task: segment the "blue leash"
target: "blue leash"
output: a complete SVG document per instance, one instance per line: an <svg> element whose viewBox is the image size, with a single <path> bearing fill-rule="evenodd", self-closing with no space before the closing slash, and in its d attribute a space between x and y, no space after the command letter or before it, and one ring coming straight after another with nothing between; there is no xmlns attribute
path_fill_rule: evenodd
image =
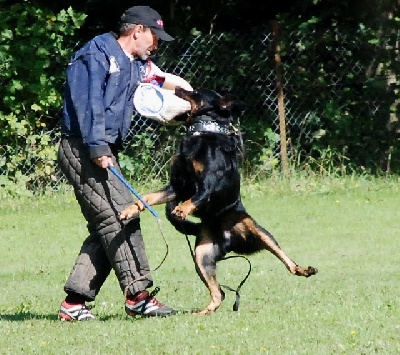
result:
<svg viewBox="0 0 400 355"><path fill-rule="evenodd" d="M109 165L108 168L130 191L135 197L142 202L145 206L157 220L158 227L162 237L165 243L166 248L166 252L163 258L157 267L153 269L148 273L137 278L130 282L125 288L124 293L126 297L130 286L134 283L146 278L153 272L159 269L163 263L166 259L169 252L169 247L161 228L161 220L159 216L155 210L147 203L143 199L139 193L137 192L113 166Z"/></svg>
<svg viewBox="0 0 400 355"><path fill-rule="evenodd" d="M143 199L140 195L125 179L122 175L118 173L118 172L114 167L110 165L108 168L130 191L137 199L141 201L144 205L158 221L160 219L159 216L155 210L149 205Z"/></svg>

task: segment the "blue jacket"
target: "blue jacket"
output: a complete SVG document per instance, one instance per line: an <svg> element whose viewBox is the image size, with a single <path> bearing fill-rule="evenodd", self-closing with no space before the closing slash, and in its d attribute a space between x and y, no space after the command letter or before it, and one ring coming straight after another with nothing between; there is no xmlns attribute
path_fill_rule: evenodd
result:
<svg viewBox="0 0 400 355"><path fill-rule="evenodd" d="M137 60L130 60L118 43L114 34L108 33L95 37L74 54L68 66L63 110L62 135L82 138L83 142L89 146L90 159L111 154L109 143L119 147L129 131L134 108L133 103L133 95L138 85L144 78L145 62Z"/></svg>

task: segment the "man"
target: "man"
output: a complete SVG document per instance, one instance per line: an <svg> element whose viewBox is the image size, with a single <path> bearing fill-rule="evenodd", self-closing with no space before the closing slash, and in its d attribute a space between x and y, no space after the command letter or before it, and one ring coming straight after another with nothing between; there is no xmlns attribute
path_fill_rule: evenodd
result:
<svg viewBox="0 0 400 355"><path fill-rule="evenodd" d="M190 84L183 79L160 71L148 58L158 45L158 40L170 41L174 38L165 32L161 16L153 9L147 6L134 6L125 11L121 18L119 34L107 33L95 37L76 52L67 68L67 78L63 110L62 135L58 155L59 166L74 189L75 195L88 226L89 235L83 243L74 266L64 287L66 298L61 304L59 318L64 321L83 320L91 320L95 318L86 303L94 300L112 269L125 296L125 310L128 315L163 316L174 314L174 310L157 301L154 296L156 292L149 293L148 289L154 286L141 232L139 216L122 223L118 217L120 210L134 202L131 193L107 168L111 165L120 172L117 155L122 143L129 130L134 108L133 97L140 82L154 82L160 86L168 86L171 90L177 84L191 88ZM187 111L190 107L184 106L180 113Z"/></svg>

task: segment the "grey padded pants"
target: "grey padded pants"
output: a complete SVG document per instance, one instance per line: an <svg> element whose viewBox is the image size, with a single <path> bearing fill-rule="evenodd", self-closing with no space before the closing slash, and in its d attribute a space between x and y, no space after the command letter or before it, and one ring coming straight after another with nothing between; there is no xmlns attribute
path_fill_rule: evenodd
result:
<svg viewBox="0 0 400 355"><path fill-rule="evenodd" d="M119 212L125 207L134 202L130 191L107 169L100 168L90 160L87 147L78 138L62 138L58 153L58 161L60 168L74 189L75 195L87 224L89 235L83 243L75 264L64 287L65 292L74 292L80 295L87 301L93 301L113 268L123 292L127 287L131 294L148 288L153 285L141 230L139 217L133 219L123 223L118 218ZM115 156L113 156L114 167L120 172Z"/></svg>

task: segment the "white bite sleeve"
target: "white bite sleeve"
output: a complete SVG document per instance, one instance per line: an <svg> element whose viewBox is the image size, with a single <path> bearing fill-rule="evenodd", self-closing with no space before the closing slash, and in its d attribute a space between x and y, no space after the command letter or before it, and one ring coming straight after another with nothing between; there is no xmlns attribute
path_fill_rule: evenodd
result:
<svg viewBox="0 0 400 355"><path fill-rule="evenodd" d="M189 102L176 96L172 90L163 89L155 85L147 83L141 83L136 90L134 96L133 101L136 111L140 114L146 117L157 121L163 124L171 124L176 116L184 113L190 111L191 107Z"/></svg>

